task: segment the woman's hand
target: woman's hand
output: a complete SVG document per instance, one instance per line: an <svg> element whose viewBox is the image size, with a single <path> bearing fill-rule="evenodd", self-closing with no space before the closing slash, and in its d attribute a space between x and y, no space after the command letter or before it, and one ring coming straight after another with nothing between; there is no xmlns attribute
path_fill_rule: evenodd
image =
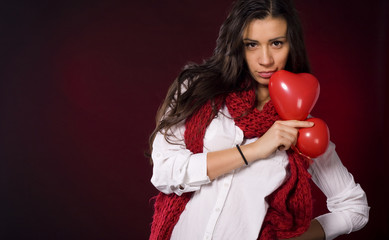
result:
<svg viewBox="0 0 389 240"><path fill-rule="evenodd" d="M254 143L257 150L257 154L258 159L266 158L276 151L277 149L282 150L288 150L291 146L296 144L297 139L298 135L298 129L300 128L311 127L315 124L313 122L292 120L288 120L286 121L277 121L271 126L267 132Z"/></svg>
<svg viewBox="0 0 389 240"><path fill-rule="evenodd" d="M310 226L306 232L299 236L294 238L289 238L288 240L324 240L325 238L325 234L323 229L320 223L315 219L314 218L311 222ZM281 240L285 240L287 239L278 239Z"/></svg>

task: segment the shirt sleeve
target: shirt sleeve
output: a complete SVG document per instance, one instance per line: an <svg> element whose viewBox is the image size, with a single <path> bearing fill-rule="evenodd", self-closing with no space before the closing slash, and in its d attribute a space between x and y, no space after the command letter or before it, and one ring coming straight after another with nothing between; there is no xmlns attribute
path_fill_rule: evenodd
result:
<svg viewBox="0 0 389 240"><path fill-rule="evenodd" d="M190 150L186 149L183 139L185 128L184 123L174 128L171 133L172 137L167 141L162 133L157 133L153 143L152 157L153 161L153 174L151 180L152 184L160 191L166 194L174 193L180 195L185 192L198 191L201 185L211 182L207 174L207 154L203 153L193 154Z"/></svg>
<svg viewBox="0 0 389 240"><path fill-rule="evenodd" d="M366 195L362 188L355 182L353 177L341 162L335 150L335 146L331 141L328 148L323 155L315 159L309 170L315 183L327 197L327 208L331 212L320 216L316 218L323 227L327 240L336 238L337 236L350 233L358 230L365 226L368 221L370 208L368 205Z"/></svg>

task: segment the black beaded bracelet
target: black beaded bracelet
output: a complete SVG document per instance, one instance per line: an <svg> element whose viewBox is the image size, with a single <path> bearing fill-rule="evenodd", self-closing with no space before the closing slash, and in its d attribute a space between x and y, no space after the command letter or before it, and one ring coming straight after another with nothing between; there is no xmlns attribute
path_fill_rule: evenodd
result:
<svg viewBox="0 0 389 240"><path fill-rule="evenodd" d="M245 165L248 165L248 163L246 159L239 146L240 145L236 145L237 148L243 159L245 163Z"/></svg>

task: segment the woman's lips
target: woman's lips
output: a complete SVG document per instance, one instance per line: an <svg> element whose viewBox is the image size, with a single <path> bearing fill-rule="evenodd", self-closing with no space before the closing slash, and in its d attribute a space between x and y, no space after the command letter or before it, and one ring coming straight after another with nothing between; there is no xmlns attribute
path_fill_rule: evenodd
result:
<svg viewBox="0 0 389 240"><path fill-rule="evenodd" d="M277 71L268 71L264 72L258 72L258 75L262 78L269 78Z"/></svg>

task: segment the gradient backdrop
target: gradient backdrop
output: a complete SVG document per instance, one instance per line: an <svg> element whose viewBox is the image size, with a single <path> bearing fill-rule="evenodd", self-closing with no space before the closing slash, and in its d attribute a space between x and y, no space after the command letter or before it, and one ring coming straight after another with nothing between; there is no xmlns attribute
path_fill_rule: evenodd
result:
<svg viewBox="0 0 389 240"><path fill-rule="evenodd" d="M148 200L158 192L150 183L152 171L147 159L142 155L148 146L148 137L154 127L155 113L169 86L187 61L200 62L211 55L219 29L232 3L228 0L220 0L82 1L48 1L2 1L0 9L0 181L0 239L147 239L152 215L152 204ZM296 0L306 33L306 40L313 71L321 84L321 96L312 114L325 120L330 127L331 138L337 145L337 150L344 163L367 193L371 211L370 223L362 230L342 239L383 239L389 237L388 182L388 121L389 5L387 0L355 1L323 0ZM326 212L325 197L315 188L315 215Z"/></svg>

